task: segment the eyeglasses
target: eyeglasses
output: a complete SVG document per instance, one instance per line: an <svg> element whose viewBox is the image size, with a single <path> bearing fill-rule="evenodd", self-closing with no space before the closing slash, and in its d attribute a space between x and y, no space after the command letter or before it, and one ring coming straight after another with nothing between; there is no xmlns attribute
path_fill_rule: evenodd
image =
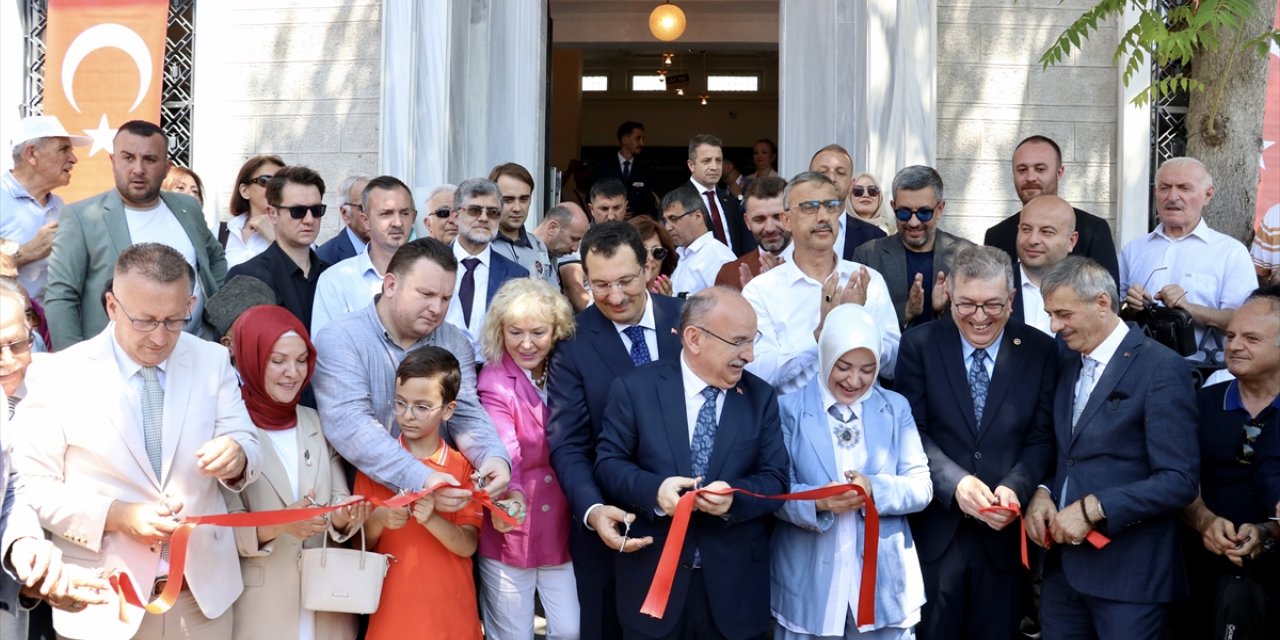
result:
<svg viewBox="0 0 1280 640"><path fill-rule="evenodd" d="M320 219L325 213L328 207L323 204L316 204L312 205L292 205L288 206L280 205L274 205L277 210L282 211L287 211L293 219L303 219L309 211L315 219Z"/></svg>
<svg viewBox="0 0 1280 640"><path fill-rule="evenodd" d="M974 314L980 309L988 316L996 316L1001 314L1007 305L1002 302L990 302L982 304L978 304L967 302L955 303L955 306L962 316L969 316Z"/></svg>
<svg viewBox="0 0 1280 640"><path fill-rule="evenodd" d="M903 207L899 208L894 211L897 220L903 222L908 222L913 215L922 223L926 223L930 221L935 214L935 209L927 207L914 210Z"/></svg>
<svg viewBox="0 0 1280 640"><path fill-rule="evenodd" d="M17 356L25 354L30 351L34 336L30 330L24 338L4 344L0 344L0 352L7 349L12 355Z"/></svg>
<svg viewBox="0 0 1280 640"><path fill-rule="evenodd" d="M795 207L800 209L801 212L808 214L815 214L821 208L834 212L837 211L843 211L843 202L839 199L831 199L827 200L807 200L796 203ZM790 206L787 210L791 210Z"/></svg>
<svg viewBox="0 0 1280 640"><path fill-rule="evenodd" d="M594 281L589 282L591 289L593 295L597 297L605 295L615 288L624 293L631 289L636 283L641 281L641 274L632 275L624 277L612 282Z"/></svg>
<svg viewBox="0 0 1280 640"><path fill-rule="evenodd" d="M667 249L661 246L657 246L650 248L649 252L654 261L661 262L669 255Z"/></svg>
<svg viewBox="0 0 1280 640"><path fill-rule="evenodd" d="M881 192L880 187L872 185L868 186L855 185L851 187L851 194L855 197L861 197L865 194L874 197L880 196Z"/></svg>
<svg viewBox="0 0 1280 640"><path fill-rule="evenodd" d="M182 330L191 321L191 317L179 318L162 320L148 319L136 319L131 316L123 306L119 299L113 294L111 294L117 305L130 322L134 330L144 333L148 333L163 325L165 331L172 332L177 332Z"/></svg>
<svg viewBox="0 0 1280 640"><path fill-rule="evenodd" d="M501 209L494 207L484 207L477 205L472 205L458 209L472 218L479 218L482 214L490 220L496 220L500 218L501 214Z"/></svg>
<svg viewBox="0 0 1280 640"><path fill-rule="evenodd" d="M680 220L701 210L697 208L695 208L677 215L671 216L663 216L663 223L667 225L674 225Z"/></svg>
<svg viewBox="0 0 1280 640"><path fill-rule="evenodd" d="M424 404L410 404L398 399L389 402L393 412L396 417L402 417L407 413L411 419L416 420L425 419L442 407L438 406L432 406Z"/></svg>
<svg viewBox="0 0 1280 640"><path fill-rule="evenodd" d="M1253 444L1261 433L1263 424L1261 421L1256 418L1242 424L1242 436L1240 448L1237 454L1237 462L1243 465L1253 465L1254 450Z"/></svg>
<svg viewBox="0 0 1280 640"><path fill-rule="evenodd" d="M265 174L256 177L249 180L246 184L255 184L261 187L266 188L268 184L274 176Z"/></svg>
<svg viewBox="0 0 1280 640"><path fill-rule="evenodd" d="M753 344L758 343L762 336L761 332L757 330L752 338L744 338L734 341L729 340L700 325L695 325L695 327L720 341L736 349L740 348L745 344L749 342Z"/></svg>
<svg viewBox="0 0 1280 640"><path fill-rule="evenodd" d="M445 207L441 207L431 212L431 215L441 219L448 218L452 215L452 209L446 206Z"/></svg>

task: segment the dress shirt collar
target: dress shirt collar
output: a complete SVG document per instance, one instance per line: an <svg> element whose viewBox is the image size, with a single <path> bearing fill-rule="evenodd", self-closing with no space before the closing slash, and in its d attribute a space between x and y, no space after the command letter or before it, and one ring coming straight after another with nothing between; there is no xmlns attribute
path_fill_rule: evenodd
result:
<svg viewBox="0 0 1280 640"><path fill-rule="evenodd" d="M698 194L703 196L705 199L705 192L709 190L718 195L715 184L711 187L706 187L696 181L691 174L689 181Z"/></svg>
<svg viewBox="0 0 1280 640"><path fill-rule="evenodd" d="M480 263L486 267L491 266L491 244L486 244L483 250L474 256L468 253L461 245L461 243L455 240L453 244L453 252L455 257L459 264L459 278L466 268L460 263L465 259L473 257L479 259Z"/></svg>
<svg viewBox="0 0 1280 640"><path fill-rule="evenodd" d="M229 231L236 235L241 234L250 214L246 213L242 214L234 215L226 222Z"/></svg>
<svg viewBox="0 0 1280 640"><path fill-rule="evenodd" d="M635 326L639 326L645 329L656 332L656 322L654 316L652 295L645 291L646 301L644 312L640 320ZM619 334L620 334L632 325L616 322L612 322Z"/></svg>
<svg viewBox="0 0 1280 640"><path fill-rule="evenodd" d="M1029 291L1034 292L1038 295L1041 295L1039 286L1031 280L1021 262L1019 262L1018 267L1020 272L1021 282L1021 286L1024 291Z"/></svg>
<svg viewBox="0 0 1280 640"><path fill-rule="evenodd" d="M522 225L518 230L518 236L514 241L500 232L495 238L495 241L500 241L517 246L519 246L532 249L533 247L526 230Z"/></svg>
<svg viewBox="0 0 1280 640"><path fill-rule="evenodd" d="M44 208L54 203L54 199L59 197L51 192L49 193L47 202L42 204L38 202L10 171L4 171L0 178L0 185L15 199L24 199L29 200ZM57 202L61 202L60 197Z"/></svg>
<svg viewBox="0 0 1280 640"><path fill-rule="evenodd" d="M1181 238L1173 238L1166 234L1165 230L1165 226L1163 222L1159 223L1156 228L1148 236L1152 238L1159 237L1171 242L1177 242L1196 238L1205 243L1209 243L1212 239L1212 231L1202 217L1191 232Z"/></svg>
<svg viewBox="0 0 1280 640"><path fill-rule="evenodd" d="M377 304L381 297L381 293L374 295L373 301L366 308L366 316L374 333L381 336L385 344L406 352L425 343L432 334L420 337L408 348L402 349L394 338L383 324L381 319L377 311Z"/></svg>
<svg viewBox="0 0 1280 640"><path fill-rule="evenodd" d="M1247 412L1247 408L1243 404L1239 388L1239 383L1238 379L1231 379L1224 395L1223 407L1225 411L1241 410ZM1269 406L1276 409L1280 410L1280 395L1277 395L1273 400Z"/></svg>
<svg viewBox="0 0 1280 640"><path fill-rule="evenodd" d="M352 258L358 269L358 273L362 276L371 272L381 280L384 274L379 273L373 264L368 251L364 251L357 254Z"/></svg>
<svg viewBox="0 0 1280 640"><path fill-rule="evenodd" d="M971 360L972 355L977 348L969 343L962 333L960 335L963 359L966 364L966 371ZM990 359L993 367L996 359L1003 336L1003 329L991 345L985 348L986 354Z"/></svg>
<svg viewBox="0 0 1280 640"><path fill-rule="evenodd" d="M847 409L852 411L855 418L860 419L864 401L866 396L851 405L840 403L829 390L826 383L818 384L821 397L823 410L829 415L829 411L833 406L837 406L842 409Z"/></svg>
<svg viewBox="0 0 1280 640"><path fill-rule="evenodd" d="M1129 330L1128 325L1124 322L1117 319L1116 326L1108 336L1089 354L1081 354L1087 356L1098 362L1099 366L1105 369L1106 365L1114 358L1116 352Z"/></svg>
<svg viewBox="0 0 1280 640"><path fill-rule="evenodd" d="M349 227L345 227L344 231L347 235L350 242L357 254L367 252L368 243L360 239Z"/></svg>
<svg viewBox="0 0 1280 640"><path fill-rule="evenodd" d="M714 238L714 234L708 231L697 238L686 247L680 247L678 253L682 259L687 256L691 256L698 253L701 249L707 245L707 242L720 242Z"/></svg>
<svg viewBox="0 0 1280 640"><path fill-rule="evenodd" d="M708 386L715 386L701 379L690 367L686 358L686 354L682 351L680 357L680 364L685 401L688 408L700 407L704 401L702 391ZM722 395L726 390L720 389ZM717 400L723 399L718 395Z"/></svg>
<svg viewBox="0 0 1280 640"><path fill-rule="evenodd" d="M136 362L127 354L123 350L116 340L114 331L115 325L115 321L110 322L105 330L108 334L109 339L117 366L122 376L122 380L127 381L139 372L144 366ZM156 366L161 373L165 372L167 367L167 359Z"/></svg>
<svg viewBox="0 0 1280 640"><path fill-rule="evenodd" d="M622 155L620 150L616 155L619 169L622 169L624 162L631 162L631 168L634 169L636 162L635 158L628 159Z"/></svg>

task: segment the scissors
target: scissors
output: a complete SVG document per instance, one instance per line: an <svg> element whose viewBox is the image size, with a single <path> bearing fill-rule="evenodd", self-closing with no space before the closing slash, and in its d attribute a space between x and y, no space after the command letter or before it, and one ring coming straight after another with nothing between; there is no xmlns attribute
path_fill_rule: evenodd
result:
<svg viewBox="0 0 1280 640"><path fill-rule="evenodd" d="M624 518L624 524L623 539L621 544L619 548L619 553L624 553L626 544L629 539L629 532L631 524L631 520Z"/></svg>

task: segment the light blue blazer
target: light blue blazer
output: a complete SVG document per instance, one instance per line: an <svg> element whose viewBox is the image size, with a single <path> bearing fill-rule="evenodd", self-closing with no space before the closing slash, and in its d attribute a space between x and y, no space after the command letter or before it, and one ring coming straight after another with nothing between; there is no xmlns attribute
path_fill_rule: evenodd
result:
<svg viewBox="0 0 1280 640"><path fill-rule="evenodd" d="M910 626L909 620L916 620L925 598L919 562L905 515L923 510L933 497L927 459L909 405L903 396L876 386L863 403L862 418L869 462L860 471L870 479L874 501L881 516L874 627L860 624L861 632L876 628ZM788 501L776 515L782 520L772 537L771 607L775 615L816 635L843 635L850 596L857 593L861 574L851 566L835 566L836 537L830 529L839 517L856 518L859 531L864 523L861 510L837 516L827 511L817 512L814 501ZM843 478L843 470L836 469L834 449L817 377L803 388L779 399L784 442L791 458L790 492L814 489ZM836 611L826 609L832 589L839 589ZM863 555L863 537L858 537L857 554Z"/></svg>

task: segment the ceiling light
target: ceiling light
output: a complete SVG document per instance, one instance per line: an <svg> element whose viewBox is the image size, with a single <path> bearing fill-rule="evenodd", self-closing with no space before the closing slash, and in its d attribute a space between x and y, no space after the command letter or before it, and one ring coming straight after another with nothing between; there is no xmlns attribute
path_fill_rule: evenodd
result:
<svg viewBox="0 0 1280 640"><path fill-rule="evenodd" d="M684 13L678 6L671 4L669 1L655 8L651 13L649 19L649 29L654 37L663 41L673 41L681 37L685 30L686 24L686 18Z"/></svg>

